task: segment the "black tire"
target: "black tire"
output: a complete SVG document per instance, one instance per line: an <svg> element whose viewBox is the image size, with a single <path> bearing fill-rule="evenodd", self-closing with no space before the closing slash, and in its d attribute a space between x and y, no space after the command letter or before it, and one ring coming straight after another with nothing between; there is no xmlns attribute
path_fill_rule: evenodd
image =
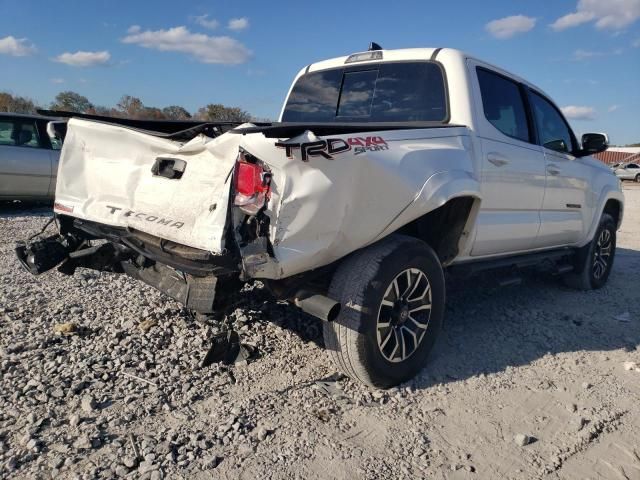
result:
<svg viewBox="0 0 640 480"><path fill-rule="evenodd" d="M343 261L333 276L328 295L341 303L342 308L337 320L324 324L324 341L338 369L353 379L373 387L389 388L412 378L423 368L442 325L445 306L445 286L442 268L437 255L426 243L410 237L394 234L375 244L353 254ZM414 352L401 360L395 359L390 345L380 340L388 335L397 344ZM396 280L396 285L405 290L392 307L385 296ZM388 327L378 326L378 314L388 319ZM429 318L425 306L416 309L417 303L430 301ZM411 299L412 294L419 288L424 299ZM416 287L409 292L413 277ZM412 312L420 310L416 313L400 312L403 308ZM402 356L406 350L402 349L397 355ZM411 319L419 316L421 323ZM392 322L405 322L401 324L392 325ZM403 284L401 274L406 278Z"/></svg>
<svg viewBox="0 0 640 480"><path fill-rule="evenodd" d="M637 176L636 174L635 181L636 183L640 183L640 174L638 174Z"/></svg>
<svg viewBox="0 0 640 480"><path fill-rule="evenodd" d="M616 247L616 224L612 216L603 212L599 225L591 242L582 248L576 255L574 267L574 271L564 277L565 283L569 286L576 289L583 290L598 289L605 285L610 275L614 260ZM607 267L598 269L595 265L599 258L601 264L604 259ZM609 238L608 245L599 245L606 236ZM605 257L604 251L608 250L608 254Z"/></svg>

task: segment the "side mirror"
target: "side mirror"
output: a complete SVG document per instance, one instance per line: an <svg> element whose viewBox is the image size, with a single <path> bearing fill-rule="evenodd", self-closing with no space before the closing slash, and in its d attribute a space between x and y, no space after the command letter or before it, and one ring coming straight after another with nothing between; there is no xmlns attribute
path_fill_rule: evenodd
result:
<svg viewBox="0 0 640 480"><path fill-rule="evenodd" d="M609 145L609 140L607 135L602 133L587 133L582 135L582 149L585 156L605 151Z"/></svg>

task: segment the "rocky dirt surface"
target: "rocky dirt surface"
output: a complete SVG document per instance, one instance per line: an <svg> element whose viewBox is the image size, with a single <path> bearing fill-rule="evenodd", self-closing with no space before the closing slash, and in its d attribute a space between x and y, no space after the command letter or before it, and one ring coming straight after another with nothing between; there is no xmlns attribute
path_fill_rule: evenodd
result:
<svg viewBox="0 0 640 480"><path fill-rule="evenodd" d="M446 323L428 366L416 380L389 391L374 391L339 376L322 347L321 327L316 320L269 298L259 285L249 286L232 318L253 356L238 365L198 368L213 326L198 322L176 303L156 291L126 277L84 270L69 278L53 271L36 279L20 269L13 255L14 241L35 233L49 218L48 208L4 205L0 212L0 478L158 479L253 478L461 478L639 479L640 469L640 189L628 187L625 220L619 235L616 264L608 285L599 291L577 292L564 287L558 279L547 274L528 274L520 286L497 288L489 278L449 281Z"/></svg>

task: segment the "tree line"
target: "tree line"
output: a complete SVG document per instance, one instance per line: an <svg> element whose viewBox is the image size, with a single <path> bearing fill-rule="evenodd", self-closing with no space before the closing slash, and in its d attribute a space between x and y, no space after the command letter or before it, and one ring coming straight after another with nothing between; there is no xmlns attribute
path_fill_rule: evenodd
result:
<svg viewBox="0 0 640 480"><path fill-rule="evenodd" d="M124 118L159 120L191 120L242 122L258 120L246 111L238 107L230 107L220 104L208 104L200 108L193 114L181 106L173 105L162 108L147 106L138 98L128 95L123 95L115 107L108 107L95 105L86 97L72 91L64 91L57 94L53 102L47 107L51 110L56 110ZM0 112L8 112L32 114L41 107L32 100L28 98L11 94L7 92L0 92Z"/></svg>

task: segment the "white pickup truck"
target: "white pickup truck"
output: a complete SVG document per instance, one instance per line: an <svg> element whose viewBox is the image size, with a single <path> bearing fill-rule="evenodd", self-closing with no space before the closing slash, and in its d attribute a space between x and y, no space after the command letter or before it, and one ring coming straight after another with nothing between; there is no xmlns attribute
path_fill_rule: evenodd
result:
<svg viewBox="0 0 640 480"><path fill-rule="evenodd" d="M390 387L413 377L424 365L442 324L445 307L444 270L516 269L547 263L571 285L581 289L601 288L607 280L615 257L616 233L623 215L623 195L616 175L589 155L607 149L607 136L598 133L584 134L580 144L560 111L543 91L525 80L452 48L384 50L373 44L369 51L315 63L303 68L295 78L277 123L256 125L138 121L76 115L70 119L59 166L54 209L60 233L42 240L17 245L17 256L34 275L55 267L70 275L78 267L125 273L148 283L202 315L224 310L244 282L261 279L277 299L285 299L323 320L325 342L339 369L353 378L376 387Z"/></svg>

